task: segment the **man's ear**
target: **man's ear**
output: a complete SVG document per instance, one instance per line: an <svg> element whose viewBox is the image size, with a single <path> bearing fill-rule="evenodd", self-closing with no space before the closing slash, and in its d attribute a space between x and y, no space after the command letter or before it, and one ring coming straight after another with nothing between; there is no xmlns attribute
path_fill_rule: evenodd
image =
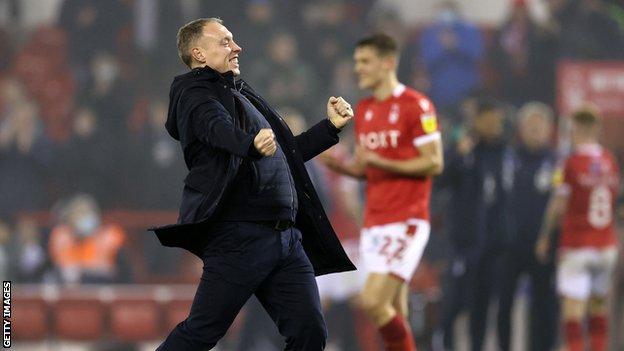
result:
<svg viewBox="0 0 624 351"><path fill-rule="evenodd" d="M388 69L389 70L395 70L398 65L398 59L396 56L392 55L389 55L383 58L383 62L384 68Z"/></svg>
<svg viewBox="0 0 624 351"><path fill-rule="evenodd" d="M196 47L191 49L191 56L197 61L201 63L205 63L206 62L206 58L203 52L200 48L199 48Z"/></svg>

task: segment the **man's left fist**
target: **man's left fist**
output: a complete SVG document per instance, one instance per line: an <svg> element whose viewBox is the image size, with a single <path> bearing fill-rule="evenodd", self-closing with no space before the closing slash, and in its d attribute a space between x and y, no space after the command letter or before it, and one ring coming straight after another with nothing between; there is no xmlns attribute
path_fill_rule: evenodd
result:
<svg viewBox="0 0 624 351"><path fill-rule="evenodd" d="M345 100L341 97L333 97L333 96L329 98L327 105L327 115L330 121L335 127L340 129L343 128L354 115L350 104Z"/></svg>

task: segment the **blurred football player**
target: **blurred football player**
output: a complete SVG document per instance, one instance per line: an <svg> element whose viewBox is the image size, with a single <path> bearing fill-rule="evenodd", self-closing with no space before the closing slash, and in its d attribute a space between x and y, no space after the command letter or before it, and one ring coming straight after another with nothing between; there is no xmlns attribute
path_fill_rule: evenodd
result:
<svg viewBox="0 0 624 351"><path fill-rule="evenodd" d="M593 107L586 107L574 112L572 119L572 134L573 152L565 161L560 184L549 203L535 252L542 261L546 260L548 249L552 243L551 236L555 227L562 221L562 228L558 251L558 261L557 288L562 300L562 324L566 349L570 351L585 350L585 344L583 326L586 315L591 350L601 351L606 349L608 328L607 321L606 299L617 257L617 241L614 226L614 206L619 183L619 168L612 154L599 145L600 117Z"/></svg>
<svg viewBox="0 0 624 351"><path fill-rule="evenodd" d="M416 350L407 318L408 307L408 284L420 260L429 237L429 201L431 189L431 178L443 170L443 155L440 132L438 131L435 108L426 96L400 83L397 78L397 69L399 53L396 42L386 34L376 34L358 41L354 52L355 68L360 88L369 90L373 95L358 102L355 115L356 153L352 162L346 163L325 154L324 161L334 171L366 180L366 205L360 243L360 258L367 277L359 298L362 307L378 328L387 350Z"/></svg>

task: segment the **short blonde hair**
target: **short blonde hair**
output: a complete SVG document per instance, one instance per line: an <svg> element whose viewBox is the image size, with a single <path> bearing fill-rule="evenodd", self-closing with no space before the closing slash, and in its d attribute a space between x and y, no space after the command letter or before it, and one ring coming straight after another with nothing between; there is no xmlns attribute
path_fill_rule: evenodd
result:
<svg viewBox="0 0 624 351"><path fill-rule="evenodd" d="M553 111L548 105L541 102L533 101L534 102L529 102L523 105L518 112L518 120L521 121L527 118L532 115L537 114L541 116L550 122L554 122L554 116Z"/></svg>
<svg viewBox="0 0 624 351"><path fill-rule="evenodd" d="M224 22L219 18L211 17L213 18L202 18L194 20L186 24L179 29L177 35L177 42L178 54L182 61L190 68L192 64L192 56L190 52L191 48L195 41L201 37L205 25L209 23L217 23L221 24Z"/></svg>

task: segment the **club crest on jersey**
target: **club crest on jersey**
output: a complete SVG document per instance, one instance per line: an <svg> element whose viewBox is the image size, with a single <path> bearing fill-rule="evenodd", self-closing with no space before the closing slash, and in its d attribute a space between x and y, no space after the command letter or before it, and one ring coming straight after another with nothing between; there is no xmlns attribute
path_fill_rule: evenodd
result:
<svg viewBox="0 0 624 351"><path fill-rule="evenodd" d="M436 131L438 127L437 124L437 119L435 114L433 113L426 113L421 116L421 123L423 131L428 134Z"/></svg>
<svg viewBox="0 0 624 351"><path fill-rule="evenodd" d="M398 104L394 103L396 104L392 104L388 118L389 122L389 123L393 124L397 123L397 122L399 118L400 109Z"/></svg>
<svg viewBox="0 0 624 351"><path fill-rule="evenodd" d="M373 115L373 114L372 110L368 109L365 113L364 118L366 121L370 121L372 119Z"/></svg>

